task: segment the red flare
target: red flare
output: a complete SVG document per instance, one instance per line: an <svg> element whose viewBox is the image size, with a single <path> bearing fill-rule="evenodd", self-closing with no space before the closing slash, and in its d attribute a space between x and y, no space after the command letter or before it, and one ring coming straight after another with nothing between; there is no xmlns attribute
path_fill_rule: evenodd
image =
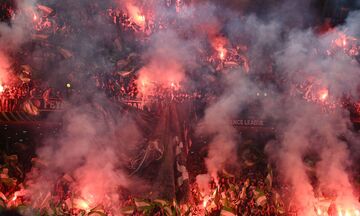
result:
<svg viewBox="0 0 360 216"><path fill-rule="evenodd" d="M130 4L129 5L128 3L127 8L129 15L133 20L136 24L142 27L146 26L145 25L146 18L145 17L141 12L139 8L137 6Z"/></svg>
<svg viewBox="0 0 360 216"><path fill-rule="evenodd" d="M328 89L322 89L324 90L320 90L319 93L319 97L320 101L325 101L329 96L329 94Z"/></svg>

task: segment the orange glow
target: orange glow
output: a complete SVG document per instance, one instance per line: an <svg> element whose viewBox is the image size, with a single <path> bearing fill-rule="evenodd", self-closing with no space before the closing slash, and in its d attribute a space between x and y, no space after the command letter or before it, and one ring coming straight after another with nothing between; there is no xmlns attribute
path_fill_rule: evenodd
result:
<svg viewBox="0 0 360 216"><path fill-rule="evenodd" d="M213 200L215 197L218 190L218 188L214 190L211 195L204 196L202 204L203 208L206 209L209 203L209 201Z"/></svg>
<svg viewBox="0 0 360 216"><path fill-rule="evenodd" d="M317 209L317 215L320 215L318 216L322 215L322 213L321 209Z"/></svg>
<svg viewBox="0 0 360 216"><path fill-rule="evenodd" d="M141 15L135 15L134 18L134 20L137 24L142 25L145 23L145 16Z"/></svg>
<svg viewBox="0 0 360 216"><path fill-rule="evenodd" d="M11 80L12 76L11 69L10 71L11 66L10 62L8 58L7 54L1 51L0 54L0 85L5 85L4 84L4 83L8 83ZM3 86L3 90L4 88L4 86Z"/></svg>
<svg viewBox="0 0 360 216"><path fill-rule="evenodd" d="M145 17L141 12L139 8L136 6L131 4L127 4L127 8L129 15L133 20L135 23L141 27L144 27L145 25L146 18Z"/></svg>
<svg viewBox="0 0 360 216"><path fill-rule="evenodd" d="M339 33L339 38L335 39L334 44L335 42L336 46L341 47L345 47L347 43L347 36L343 33Z"/></svg>
<svg viewBox="0 0 360 216"><path fill-rule="evenodd" d="M149 82L147 78L146 77L142 77L139 81L140 81L141 87L144 88L148 85Z"/></svg>
<svg viewBox="0 0 360 216"><path fill-rule="evenodd" d="M142 80L141 82L141 86L144 87L145 87L147 83L146 80Z"/></svg>
<svg viewBox="0 0 360 216"><path fill-rule="evenodd" d="M227 43L228 43L226 38L222 37L217 37L212 40L212 44L213 48L217 51L218 55L218 56L220 59L221 60L225 60L225 59L227 55L227 49L225 47Z"/></svg>
<svg viewBox="0 0 360 216"><path fill-rule="evenodd" d="M324 89L320 91L319 92L319 98L321 101L325 101L329 96L329 94L328 89Z"/></svg>
<svg viewBox="0 0 360 216"><path fill-rule="evenodd" d="M17 197L17 192L15 192L13 198L12 197L11 201L16 201Z"/></svg>
<svg viewBox="0 0 360 216"><path fill-rule="evenodd" d="M151 88L150 84L151 84L149 80L146 76L140 76L137 81L137 87L139 91L142 95L147 95L149 93L149 89Z"/></svg>
<svg viewBox="0 0 360 216"><path fill-rule="evenodd" d="M225 55L226 51L225 48L223 51L222 49L219 53L219 56L221 60L224 60L226 56L225 57L226 53Z"/></svg>
<svg viewBox="0 0 360 216"><path fill-rule="evenodd" d="M86 211L90 211L91 208L90 207L89 203L86 201L82 199L78 199L74 200L75 207L79 209L85 210Z"/></svg>
<svg viewBox="0 0 360 216"><path fill-rule="evenodd" d="M203 207L206 208L209 198L205 198L203 202Z"/></svg>
<svg viewBox="0 0 360 216"><path fill-rule="evenodd" d="M358 44L358 39L352 36L346 35L346 34L342 32L338 32L337 34L338 36L336 39L332 40L332 49L336 49L339 48L343 50L347 55L351 56L355 56L359 55L360 49L359 45ZM332 55L332 51L330 50L328 50L328 55Z"/></svg>
<svg viewBox="0 0 360 216"><path fill-rule="evenodd" d="M357 39L353 37L349 36L342 32L339 32L339 37L333 41L334 44L339 47L344 48L345 48L354 41L357 41Z"/></svg>
<svg viewBox="0 0 360 216"><path fill-rule="evenodd" d="M344 209L339 208L338 211L338 215L341 216L356 216L358 211L356 210L352 211L354 210Z"/></svg>
<svg viewBox="0 0 360 216"><path fill-rule="evenodd" d="M343 216L342 211L340 210L338 210L338 214L339 216Z"/></svg>
<svg viewBox="0 0 360 216"><path fill-rule="evenodd" d="M355 216L360 216L360 210L355 210Z"/></svg>
<svg viewBox="0 0 360 216"><path fill-rule="evenodd" d="M4 92L4 90L5 90L3 85L1 83L0 86L0 93Z"/></svg>
<svg viewBox="0 0 360 216"><path fill-rule="evenodd" d="M178 82L172 82L174 81L170 82L170 88L177 91L178 90L179 90L181 86L180 85Z"/></svg>
<svg viewBox="0 0 360 216"><path fill-rule="evenodd" d="M359 210L353 210L347 209L341 210L343 209L339 208L338 213L339 216L358 216L359 214Z"/></svg>
<svg viewBox="0 0 360 216"><path fill-rule="evenodd" d="M358 216L360 215L360 211L358 209L349 207L350 208L347 208L337 207L336 211L338 216ZM324 203L324 205L317 206L316 210L316 214L319 216L323 216L328 215L326 209L329 208L330 203Z"/></svg>

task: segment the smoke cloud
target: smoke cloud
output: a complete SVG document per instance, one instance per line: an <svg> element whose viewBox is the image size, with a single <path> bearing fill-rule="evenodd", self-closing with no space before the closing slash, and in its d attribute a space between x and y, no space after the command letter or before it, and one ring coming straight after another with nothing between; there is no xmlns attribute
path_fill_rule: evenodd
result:
<svg viewBox="0 0 360 216"><path fill-rule="evenodd" d="M306 28L298 22L286 23L277 16L265 21L254 14L240 19L235 18L226 25L231 41L246 41L249 57L252 61L250 73L260 73L266 66L266 59L275 59L276 75L286 81L273 83L265 86L260 82L252 83L246 79L241 82L239 77L233 78L238 82L227 83L224 92L215 103L210 104L200 125L201 130L213 135L206 164L211 175L221 170L222 165L235 157L234 151L241 141L235 138L236 134L234 130L230 125L230 121L247 103L240 98L247 94L252 94L253 98L244 96L250 101L255 101L255 94L261 89L266 89L274 93L271 99L262 101L262 107L267 107L261 115L265 117L269 115L274 116L279 120L276 133L277 139L268 143L266 150L269 157L276 165L283 183L290 185L292 194L291 199L300 210L301 215L311 215L316 198L326 194L335 194L338 203L343 206L358 206L351 181L352 174L349 170L353 162L350 155L349 149L353 145L357 145L346 138L355 136L347 111L337 110L330 114L324 112L321 106L310 103L302 97L295 97L293 93L296 83L314 82L312 90L324 88L329 89L331 97L340 98L345 94L350 94L358 98L359 66L355 59L338 50L329 54L341 32L355 36L359 35L359 28L355 19L359 16L359 12L355 12L350 15L345 24L323 35L316 34L314 28ZM310 153L318 156L314 171L319 187L314 187L305 159ZM298 14L292 9L287 9L289 13ZM328 51L328 55L318 53ZM274 14L279 10L274 9Z"/></svg>
<svg viewBox="0 0 360 216"><path fill-rule="evenodd" d="M34 207L39 205L38 200L44 200L44 197L48 192L57 193L52 189L64 175L71 176L70 187L71 192L79 196L91 209L100 203L104 203L108 209L112 210L114 214L119 214L119 188L125 188L135 183L135 180L131 180L126 171L127 161L125 160L138 146L142 140L142 134L137 128L136 124L130 115L114 114L117 109L108 104L107 110L98 110L107 102L100 98L96 97L89 104L78 104L74 107L68 107L66 113L61 118L64 123L61 131L56 138L49 138L44 141L44 145L38 151L38 156L47 163L46 167L35 168L32 172L33 176L29 178L31 197L37 197L33 202Z"/></svg>
<svg viewBox="0 0 360 216"><path fill-rule="evenodd" d="M124 52L119 58L133 55L127 51L135 47L139 55L138 88L145 89L154 82L164 85L192 84L197 88L205 79L195 80L192 76L202 77L213 76L215 85L206 87L216 93L213 100L209 100L203 117L197 125L196 133L210 137L209 151L205 162L209 176L199 176L197 181L206 191L205 183L227 165L238 163L237 150L241 142L241 137L231 123L248 104L258 100L257 93L265 90L273 93L270 99L261 100L262 112L257 115L263 117L272 116L278 120L276 139L269 142L266 147L267 154L278 170L279 178L283 183L291 186L291 199L300 209L302 215L309 215L317 198L324 193L334 193L342 206L358 204L354 195L351 168L355 160L349 149L356 149L356 133L352 128L348 112L341 109L326 114L319 103L328 98L340 98L346 93L358 98L359 64L354 59L338 49L336 40L341 36L340 32L356 36L360 35L360 12L351 12L345 24L324 34L316 34L316 29L309 26L317 19L316 15L303 16L305 12L314 11L310 1L287 1L283 4L268 1L269 7L248 1L226 1L219 3L198 1L183 6L176 14L165 5L151 1L148 6L157 10L151 16L159 18L161 22L155 24L158 32L146 32L150 37L138 34L145 46L139 47L139 42L126 37L118 39L119 26L113 26L106 18L106 7L119 5L127 10L141 29L151 22L143 17L149 15L138 1L108 1L93 8L89 1L64 1L54 4L58 9L57 13L64 13L66 18L58 28L69 29L69 36L63 38L49 37L52 42L51 49L62 50L63 57L45 57L47 74L40 74L51 82L60 83L70 79L82 94L72 97L63 116L52 116L63 123L61 131L56 138L47 138L37 152L38 156L46 162L48 166L34 169L29 178L30 189L34 197L44 197L67 172L72 176L71 185L82 198L91 204L106 200L114 207L119 204L119 187L129 188L138 181L128 178L125 168L129 154L137 150L144 137L132 116L121 111L122 109L109 103L104 94L99 94L92 84L87 82L93 73L111 74L117 70L115 60L110 58L117 48ZM10 25L0 24L0 48L6 47L0 54L0 82L7 79L6 72L10 66L7 54L20 46L29 39L29 23L33 18L34 1L19 1L17 13ZM208 52L218 56L225 55L232 46L245 53L251 68L246 72L244 65L221 71L208 64L212 71L202 70L204 66L198 63ZM318 182L316 188L309 174L309 167L305 160L311 154L315 154L317 160L312 170ZM297 94L297 86L307 82L312 83L307 96ZM268 68L274 71L274 76L265 81L258 78L266 75ZM47 53L47 49L36 47L32 55ZM327 93L324 97L318 93L319 88ZM122 47L114 47L115 41L120 41ZM315 103L309 102L308 98L317 98ZM36 199L33 205L41 205ZM263 8L269 8L264 13Z"/></svg>
<svg viewBox="0 0 360 216"><path fill-rule="evenodd" d="M13 72L11 68L11 60L10 55L19 48L19 47L30 39L29 36L33 31L30 27L32 23L33 10L35 5L35 1L31 0L19 0L14 2L17 8L16 13L10 15L12 15L9 23L3 22L0 23L0 59L0 86L12 80Z"/></svg>
<svg viewBox="0 0 360 216"><path fill-rule="evenodd" d="M16 3L17 11L11 19L10 24L6 23L0 23L0 47L2 47L2 50L13 50L17 48L22 44L30 39L29 35L33 31L30 27L32 23L33 17L35 14L34 8L35 6L35 0L17 0Z"/></svg>

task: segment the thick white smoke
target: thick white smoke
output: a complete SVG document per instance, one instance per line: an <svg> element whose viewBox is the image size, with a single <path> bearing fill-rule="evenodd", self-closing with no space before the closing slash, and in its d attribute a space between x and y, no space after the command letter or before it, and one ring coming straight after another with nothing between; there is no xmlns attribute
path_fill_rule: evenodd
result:
<svg viewBox="0 0 360 216"><path fill-rule="evenodd" d="M272 115L283 121L278 125L277 140L270 142L267 147L268 156L277 166L280 179L291 186L293 200L300 207L302 215L309 215L312 211L316 196L327 191L336 193L339 201L343 206L356 203L351 182L351 175L348 171L352 163L349 150L350 143L346 141L346 136L356 137L351 127L348 113L342 110L326 115L318 105L309 103L301 98L291 96L292 82L301 83L309 78L319 80L321 86L328 88L331 95L340 98L344 93L358 96L359 64L343 53L338 52L331 56L320 55L321 50L326 50L338 36L337 30L321 35L315 34L313 28L306 29L304 23L313 17L304 17L301 10L297 10L303 1L293 1L278 8L274 7L265 17L254 14L243 16L230 8L200 1L186 7L177 16L154 3L156 10L154 17L161 17L170 27L151 36L146 51L140 54L146 64L139 71L139 88L153 81L163 84L180 83L191 77L186 73L198 67L196 56L208 52L202 44L210 44L214 38L228 36L229 40L228 46L239 43L246 46L251 65L249 73L260 73L267 66L268 58L275 61L276 74L289 82L280 83L281 91L270 84L270 89L274 91L273 100L263 101L262 106L267 108L260 116ZM38 151L38 156L48 162L48 167L40 169L40 175L34 174L33 183L30 188L33 194L46 194L64 173L70 173L74 179L73 186L78 189L81 197L91 203L95 203L106 200L115 205L118 204L118 188L133 184L122 169L126 154L138 145L142 136L130 116L110 115L116 108L110 107L105 113L98 107L108 107L107 103L100 101L101 106L96 106L96 101L71 105L63 117L64 123L63 130L56 139L48 139ZM231 120L237 117L239 111L252 101L258 91L264 87L261 83L251 80L240 68L219 74L222 94L208 105L204 117L198 125L197 132L211 137L206 165L210 176L215 178L225 165L237 163L237 149L241 142L241 137L231 124ZM85 37L94 33L89 30L82 32L83 40L71 38L58 44L71 48L84 64L90 64L95 61L102 62L101 55L95 55L105 35L97 34L93 37ZM16 48L27 39L29 19L20 14L13 21L13 25L9 26L4 24L0 26L0 47L5 45ZM311 151L316 153L319 158L315 167L315 173L318 180L320 192L315 190L309 178L304 158ZM346 24L337 29L353 35L359 35L360 29L359 21L360 13L350 14ZM133 1L119 2L129 10L136 22L145 22L140 6ZM111 35L116 29L108 27L98 13L92 19L96 31ZM70 22L83 22L78 12L83 6L83 2L68 8ZM53 71L68 71L79 65L70 60L65 60ZM26 11L34 2L20 1L18 6ZM251 8L251 1L240 1L241 7ZM0 70L9 68L6 60L0 65ZM202 176L197 179L202 184L210 178ZM237 5L233 0L224 4ZM112 63L105 61L104 68ZM171 20L176 18L180 21L177 23ZM85 25L74 25L87 29ZM95 97L91 94L83 97ZM278 14L285 15L281 19Z"/></svg>
<svg viewBox="0 0 360 216"><path fill-rule="evenodd" d="M358 206L351 181L351 173L348 172L351 164L351 158L349 154L349 148L353 143L344 139L345 135L354 133L350 121L349 115L346 111L337 110L329 114L324 113L319 106L310 104L302 99L290 98L285 100L281 100L282 104L275 109L283 110L282 116L287 122L278 133L282 137L278 146L271 146L270 156L275 156L280 170L280 175L284 177L284 181L292 185L293 197L300 209L301 215L308 215L313 205L315 197L332 194L336 195L338 204L345 207ZM339 32L335 30L324 35L316 35L310 30L305 31L295 30L290 33L282 50L277 56L277 63L286 76L301 83L308 79L317 80L319 85L324 86L329 89L331 95L338 98L345 94L358 95L357 91L359 80L358 75L360 71L359 64L350 57L341 52L335 54L330 57L326 55L319 55L318 51L329 49L333 41L339 37ZM304 159L311 152L316 152L320 160L316 164L315 175L319 182L318 188L313 188L310 181ZM337 29L342 30L348 30L353 33L359 31L352 21L353 14L345 25Z"/></svg>
<svg viewBox="0 0 360 216"><path fill-rule="evenodd" d="M10 24L6 23L0 23L0 47L2 47L2 50L13 50L17 48L22 44L30 39L29 35L31 34L32 30L31 26L32 26L33 19L36 0L17 0L16 3L17 8L11 19Z"/></svg>
<svg viewBox="0 0 360 216"><path fill-rule="evenodd" d="M264 22L253 15L241 19L241 25L231 21L227 28L233 40L247 39L252 67L251 73L264 69L263 59L267 55L274 59L278 75L287 81L281 84L281 91L274 89L273 100L264 100L261 106L266 107L264 116L272 115L284 121L277 128L277 141L268 143L267 153L277 166L280 180L291 186L292 195L291 199L300 209L300 215L311 215L316 198L328 193L336 194L338 204L346 207L358 205L351 181L351 173L349 169L352 163L349 150L352 145L351 141L344 139L345 135L355 136L347 111L337 110L330 114L324 113L321 106L312 104L302 98L292 96L293 83L302 83L308 80L315 80L318 85L329 89L331 97L340 98L346 93L358 97L357 87L358 89L360 67L357 61L342 52L337 52L329 56L324 53L333 46L333 41L339 38L339 31L343 31L347 34L358 36L359 32L358 19L359 13L355 12L350 15L346 23L334 30L323 35L317 35L314 29L304 29L303 25L291 24L284 22L278 16ZM235 157L234 150L239 143L235 138L236 133L230 126L230 121L245 104L241 99L245 94L253 92L262 87L260 83L253 83L247 86L236 78L237 82L232 82L225 90L223 95L207 109L201 126L206 128L208 133L214 135L209 147L209 155L206 162L209 173L213 174L221 170L222 164ZM304 158L313 151L320 158L316 164L315 175L319 182L317 189L313 187ZM232 101L229 95L229 91L235 95ZM296 7L289 10L297 14ZM274 14L279 11L275 9Z"/></svg>
<svg viewBox="0 0 360 216"><path fill-rule="evenodd" d="M38 200L45 201L45 197L48 192L57 193L52 189L64 175L71 176L70 188L75 195L89 205L89 208L94 208L100 203L104 204L108 209L112 209L117 214L119 203L119 193L120 187L125 188L134 183L124 170L126 166L126 157L140 142L142 136L135 123L129 115L115 114L111 113L116 109L113 107L103 112L100 103L93 101L92 103L80 105L73 108L69 107L62 119L64 122L63 129L57 138L50 138L45 140L45 144L38 151L39 158L46 162L47 166L41 168L37 167L32 171L33 176L29 178L29 190L34 206L41 207Z"/></svg>
<svg viewBox="0 0 360 216"><path fill-rule="evenodd" d="M30 40L29 34L30 35L32 31L31 25L32 23L33 10L35 5L35 0L19 0L15 1L17 8L16 13L12 14L11 18L10 23L0 23L0 83L1 87L4 83L8 83L12 78L11 63L9 55L13 52L17 50L23 43Z"/></svg>
<svg viewBox="0 0 360 216"><path fill-rule="evenodd" d="M235 118L243 105L254 95L256 95L257 89L252 82L242 75L243 71L233 71L226 77L225 86L227 87L224 94L217 100L209 106L205 113L205 116L199 124L198 129L198 134L207 134L212 136L212 140L209 145L209 150L206 162L207 168L210 176L216 178L217 176L217 172L222 170L226 164L235 164L237 160L237 146L240 142L236 130L231 124L231 120Z"/></svg>
<svg viewBox="0 0 360 216"><path fill-rule="evenodd" d="M186 76L185 71L187 67L191 67L191 65L194 65L195 61L191 59L191 48L189 42L180 38L177 33L171 30L166 30L166 31L158 33L152 36L151 44L147 51L144 55L144 59L149 62L139 71L139 81L138 85L141 87L145 94L147 90L151 90L152 85L162 85L168 87L172 84L173 85L178 85L184 80Z"/></svg>

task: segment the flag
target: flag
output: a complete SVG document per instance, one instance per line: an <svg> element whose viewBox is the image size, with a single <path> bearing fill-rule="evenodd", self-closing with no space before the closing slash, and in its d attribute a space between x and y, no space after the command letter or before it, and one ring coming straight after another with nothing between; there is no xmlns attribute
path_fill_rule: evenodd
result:
<svg viewBox="0 0 360 216"><path fill-rule="evenodd" d="M244 188L245 186L246 188L249 187L250 183L250 179L248 177L244 184Z"/></svg>
<svg viewBox="0 0 360 216"><path fill-rule="evenodd" d="M277 191L273 191L273 199L277 212L278 213L282 215L283 214L285 214L284 204L283 203L280 195Z"/></svg>
<svg viewBox="0 0 360 216"><path fill-rule="evenodd" d="M228 172L224 169L223 168L222 172L226 178L235 178L235 175Z"/></svg>
<svg viewBox="0 0 360 216"><path fill-rule="evenodd" d="M234 210L228 207L226 207L224 206L221 211L220 214L220 216L235 216L236 214L235 215Z"/></svg>
<svg viewBox="0 0 360 216"><path fill-rule="evenodd" d="M240 198L243 199L246 197L246 189L249 187L250 183L250 179L249 178L244 182L244 186L242 188L241 195L240 193Z"/></svg>
<svg viewBox="0 0 360 216"><path fill-rule="evenodd" d="M45 102L45 104L49 104L48 103L50 99L50 95L52 90L53 89L49 88L45 90L42 95L42 98Z"/></svg>
<svg viewBox="0 0 360 216"><path fill-rule="evenodd" d="M271 190L273 182L273 172L271 167L268 163L268 173L266 177L265 182L268 188L268 190Z"/></svg>
<svg viewBox="0 0 360 216"><path fill-rule="evenodd" d="M38 107L35 106L31 100L28 100L24 102L23 105L23 110L27 113L31 115L37 115L39 114L39 110Z"/></svg>
<svg viewBox="0 0 360 216"><path fill-rule="evenodd" d="M7 201L7 199L5 195L0 191L0 198L5 201Z"/></svg>
<svg viewBox="0 0 360 216"><path fill-rule="evenodd" d="M155 199L153 202L162 206L170 205L169 204L169 202L165 200L159 199Z"/></svg>
<svg viewBox="0 0 360 216"><path fill-rule="evenodd" d="M256 204L259 206L264 206L266 204L267 200L266 196L264 195L262 195L256 198Z"/></svg>
<svg viewBox="0 0 360 216"><path fill-rule="evenodd" d="M30 75L29 75L25 73L21 73L19 76L19 78L22 82L27 83L28 83L32 80L31 79Z"/></svg>
<svg viewBox="0 0 360 216"><path fill-rule="evenodd" d="M189 175L187 170L185 166L184 165L180 165L177 161L176 166L177 164L177 171L182 174L180 175L182 176L178 177L177 181L179 187L180 186L184 183L183 182L189 179Z"/></svg>
<svg viewBox="0 0 360 216"><path fill-rule="evenodd" d="M88 214L88 215L101 216L107 216L107 215L104 209L102 208L105 208L101 205L96 206L95 208L91 209L89 213Z"/></svg>
<svg viewBox="0 0 360 216"><path fill-rule="evenodd" d="M138 209L143 210L141 209L146 209L150 207L151 207L151 203L147 201L139 199L134 199L135 205L137 208Z"/></svg>
<svg viewBox="0 0 360 216"><path fill-rule="evenodd" d="M246 189L247 188L243 187L240 195L240 198L243 199L246 197Z"/></svg>
<svg viewBox="0 0 360 216"><path fill-rule="evenodd" d="M256 203L259 206L264 206L267 202L267 198L264 191L260 190L261 189L257 189L254 191L254 195Z"/></svg>
<svg viewBox="0 0 360 216"><path fill-rule="evenodd" d="M133 215L134 211L135 211L135 207L133 206L126 206L128 207L124 207L121 209L121 213L125 215Z"/></svg>
<svg viewBox="0 0 360 216"><path fill-rule="evenodd" d="M39 4L37 4L38 9L39 9L43 12L47 14L51 14L54 10L51 8L47 6Z"/></svg>
<svg viewBox="0 0 360 216"><path fill-rule="evenodd" d="M255 165L255 162L249 160L245 160L244 163L247 167L251 167Z"/></svg>
<svg viewBox="0 0 360 216"><path fill-rule="evenodd" d="M58 50L62 56L66 59L68 59L72 57L73 57L73 53L70 51L64 48L58 47Z"/></svg>
<svg viewBox="0 0 360 216"><path fill-rule="evenodd" d="M171 207L167 206L166 206L163 208L165 212L165 215L170 216L174 215L171 213L173 213Z"/></svg>

